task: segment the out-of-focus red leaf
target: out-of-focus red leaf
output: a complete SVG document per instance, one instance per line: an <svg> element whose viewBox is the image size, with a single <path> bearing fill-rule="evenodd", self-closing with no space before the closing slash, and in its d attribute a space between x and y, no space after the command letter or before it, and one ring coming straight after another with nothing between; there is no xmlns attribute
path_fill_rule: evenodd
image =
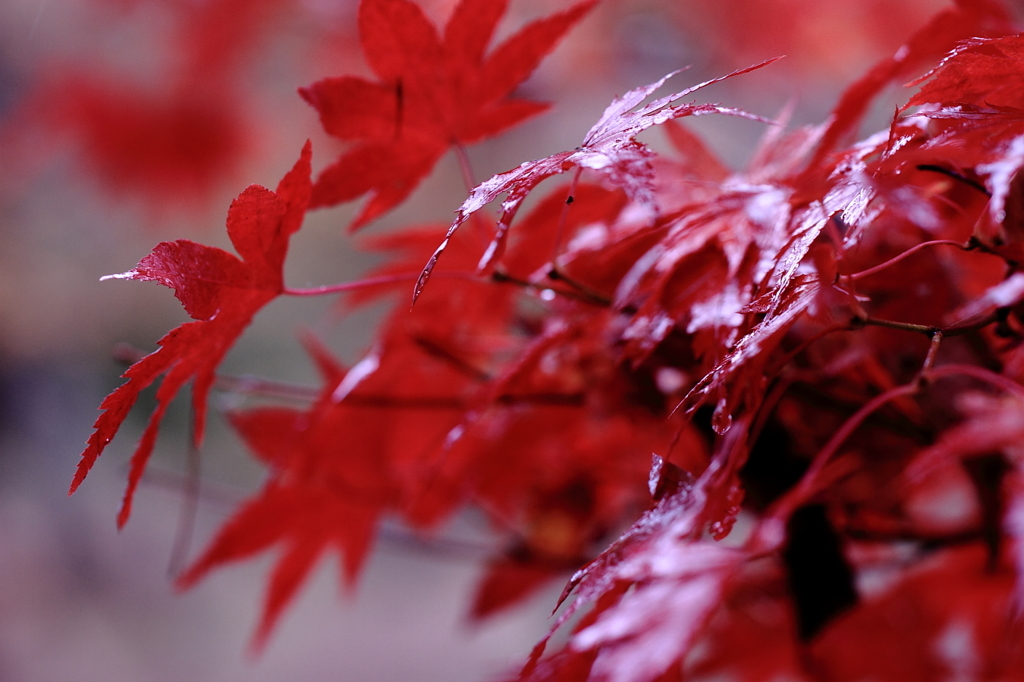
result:
<svg viewBox="0 0 1024 682"><path fill-rule="evenodd" d="M103 82L91 76L70 75L51 84L36 95L32 107L39 111L38 118L79 140L88 163L105 185L117 192L142 194L156 207L175 202L194 203L210 196L211 192L236 173L238 160L250 142L236 101L237 95L228 87L197 87L191 83L168 92L155 92L120 82Z"/></svg>
<svg viewBox="0 0 1024 682"><path fill-rule="evenodd" d="M555 325L520 346L498 375L487 379L446 446L426 501L449 507L460 501L477 501L501 524L520 519L533 529L523 533L523 540L538 556L556 560L577 559L589 552L590 544L615 523L616 516L640 504L649 452L665 449L679 423L664 418L664 398L657 388L622 370L602 352L603 341L597 332L608 322L603 310L596 315L580 316L567 325ZM551 532L560 524L574 527L571 533ZM506 455L495 460L496 450Z"/></svg>
<svg viewBox="0 0 1024 682"><path fill-rule="evenodd" d="M959 401L959 408L967 416L964 421L943 433L939 441L918 455L914 466L921 472L948 459L957 459L998 452L1004 452L1016 461L1024 455L1021 445L1024 434L1024 391L1002 397L994 397L979 393L962 395Z"/></svg>
<svg viewBox="0 0 1024 682"><path fill-rule="evenodd" d="M161 421L170 402L189 379L194 379L192 403L195 415L195 445L203 440L207 400L217 366L258 310L283 292L283 263L291 234L300 229L309 199L311 146L307 143L297 164L285 175L274 192L257 185L250 186L232 203L227 220L228 233L241 259L218 248L200 245L186 240L161 243L133 269L110 278L155 281L172 288L188 313L199 321L187 323L171 331L159 341L160 349L131 366L123 376L129 380L106 398L101 405L102 415L98 418L71 485L71 492L77 489L100 454L115 435L142 390L166 373L157 393L157 404L132 458L128 486L118 520L119 527L128 520L133 495L154 446Z"/></svg>
<svg viewBox="0 0 1024 682"><path fill-rule="evenodd" d="M960 0L956 5L941 12L911 36L907 42L891 57L881 60L866 74L846 89L833 111L831 119L809 168L813 172L835 148L856 131L856 127L862 119L871 101L881 90L899 79L909 77L955 47L957 42L980 35L1012 33L1012 23L1005 8L1000 3L989 0Z"/></svg>
<svg viewBox="0 0 1024 682"><path fill-rule="evenodd" d="M883 0L835 0L826 4L811 0L773 0L752 5L742 0L726 0L712 4L702 4L692 9L704 20L697 24L700 32L711 31L716 40L709 46L731 65L746 64L768 54L786 54L788 59L779 67L791 78L806 83L843 82L857 77L875 60L896 50L906 38L908 31L923 24L946 4L932 0L909 0L896 4ZM683 15L691 23L693 17L688 13Z"/></svg>
<svg viewBox="0 0 1024 682"><path fill-rule="evenodd" d="M1001 282L986 289L982 295L948 314L947 321L951 324L964 324L974 320L983 318L994 313L999 309L1007 309L1017 305L1024 301L1024 273L1017 272Z"/></svg>
<svg viewBox="0 0 1024 682"><path fill-rule="evenodd" d="M370 66L381 80L375 82L352 76L325 79L299 91L317 110L327 133L354 143L337 162L325 169L315 183L312 206L328 206L369 194L369 199L351 226L354 230L396 206L409 195L452 145L471 143L498 133L546 109L546 105L512 97L513 90L526 79L562 36L591 9L595 0L586 0L563 12L533 22L484 55L505 6L504 0L463 0L455 9L441 37L417 5L407 0L365 0L360 4L359 23L363 48Z"/></svg>
<svg viewBox="0 0 1024 682"><path fill-rule="evenodd" d="M571 566L554 564L528 556L518 557L515 553L509 556L502 556L490 562L484 577L477 586L469 616L477 620L487 618L514 604L518 603L541 587L568 570Z"/></svg>
<svg viewBox="0 0 1024 682"><path fill-rule="evenodd" d="M837 618L810 647L810 658L816 670L829 679L854 681L869 678L886 682L913 679L939 679L949 676L962 676L968 679L1019 679L1024 656L1017 631L1011 624L1010 593L1013 578L1008 570L987 570L984 547L976 543L963 547L941 551L917 567L905 571L892 589Z"/></svg>
<svg viewBox="0 0 1024 682"><path fill-rule="evenodd" d="M194 79L198 73L206 81L228 79L234 75L239 62L255 52L273 29L275 14L292 3L287 0L210 0L201 3L183 2L176 37L182 71Z"/></svg>
<svg viewBox="0 0 1024 682"><path fill-rule="evenodd" d="M681 157L682 165L692 171L695 176L704 180L723 181L731 173L714 154L710 151L702 140L685 126L674 120L664 122L663 128L673 146Z"/></svg>
<svg viewBox="0 0 1024 682"><path fill-rule="evenodd" d="M768 682L772 680L785 679L803 682L813 679L807 674L802 657L804 652L796 634L795 618L789 603L781 569L773 566L760 566L755 577L725 595L721 608L704 632L697 647L705 649L692 656L676 669L682 680L698 678L708 675L724 675L741 682Z"/></svg>
<svg viewBox="0 0 1024 682"><path fill-rule="evenodd" d="M345 373L318 345L307 343L323 373L324 386L316 403L307 411L273 408L260 408L230 414L231 423L258 457L270 466L270 478L260 494L245 504L218 533L204 553L177 580L178 587L187 588L217 566L247 558L281 543L285 548L272 573L261 620L254 639L254 648L261 649L281 614L320 557L332 548L343 555L343 576L348 583L354 581L370 547L382 511L396 506L398 493L388 458L378 456L382 432L359 427L367 422L365 412L335 397L339 391L351 391L360 380L361 368Z"/></svg>

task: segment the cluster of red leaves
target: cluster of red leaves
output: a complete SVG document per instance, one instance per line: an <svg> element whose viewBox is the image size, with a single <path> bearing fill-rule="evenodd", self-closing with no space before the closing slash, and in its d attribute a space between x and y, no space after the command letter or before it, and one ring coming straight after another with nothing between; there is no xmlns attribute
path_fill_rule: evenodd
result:
<svg viewBox="0 0 1024 682"><path fill-rule="evenodd" d="M381 517L396 514L412 527L429 530L467 504L481 509L512 538L481 584L473 613L485 616L566 569L578 568L562 597L575 596L551 632L575 619L563 649L547 656L541 641L521 674L529 680L647 682L726 674L737 679L1021 679L1024 662L1019 616L1024 593L1024 185L1024 41L997 3L964 1L943 12L846 91L826 124L787 131L772 123L746 169L732 174L674 118L712 113L756 117L718 105L680 102L712 81L642 104L665 79L617 97L578 147L497 175L473 189L451 226L417 226L369 242L395 256L363 282L320 288L319 293L349 292L349 306L414 288L415 307L396 306L363 360L347 370L313 339L306 345L324 381L308 408L257 407L227 417L269 472L263 489L239 510L178 582L189 586L215 567L279 547L256 642L263 641L313 565L329 550L341 553L346 581L356 578ZM400 203L446 149L499 132L540 109L507 96L591 3L534 23L487 53L503 2L461 0L441 38L409 0L363 0L359 17L365 52L381 83L342 76L303 90L329 130L352 146L312 184L308 150L275 192L252 186L232 205L227 228L241 257L186 241L161 244L122 278L154 280L173 288L192 318L125 374L129 381L108 397L74 483L76 487L121 424L140 390L164 374L156 410L133 460L122 524L167 404L190 376L199 425L221 358L260 307L288 290L280 276L287 243L308 207L370 195L357 226ZM850 144L874 94L929 69L888 129ZM678 154L658 157L635 136L663 123ZM517 219L518 208L544 179L572 170L576 174ZM504 196L493 233L483 211ZM636 517L633 526L594 559L594 551Z"/></svg>

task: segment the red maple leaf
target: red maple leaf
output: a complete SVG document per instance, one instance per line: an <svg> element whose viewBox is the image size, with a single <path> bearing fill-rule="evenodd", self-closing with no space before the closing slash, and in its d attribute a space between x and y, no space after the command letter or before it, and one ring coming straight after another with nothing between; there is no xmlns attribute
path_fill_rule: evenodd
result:
<svg viewBox="0 0 1024 682"><path fill-rule="evenodd" d="M260 646L317 561L340 554L344 581L354 581L382 516L392 512L417 529L428 529L468 504L506 534L505 555L492 562L472 608L482 616L517 600L562 568L583 564L565 591L576 596L554 629L581 615L561 651L543 659L544 638L523 673L529 681L666 682L708 676L861 679L1008 678L1023 667L1016 620L1024 597L1024 398L1024 273L1020 273L1024 195L1024 91L1012 78L1024 63L1020 37L970 41L945 60L889 129L843 150L881 88L931 63L961 39L1005 24L1004 13L989 0L961 0L846 91L827 123L787 134L774 125L746 171L732 174L684 129L669 130L682 160L659 160L636 136L649 127L681 116L743 111L679 101L714 80L643 105L663 80L617 98L579 146L498 175L473 190L451 226L389 234L375 246L400 252L367 280L318 290L353 292L347 302L359 304L417 279L413 312L401 306L386 318L369 353L348 372L318 346L311 349L324 383L306 410L260 407L228 416L268 472L265 485L225 526L178 583L188 587L215 567L278 550L254 644ZM409 0L363 0L360 17L363 46L378 82L352 77L324 80L303 91L330 132L353 146L311 189L308 151L276 193L249 188L229 213L228 228L240 256L185 241L162 244L122 278L155 280L173 288L194 321L167 335L157 352L128 369L128 382L108 397L73 486L78 485L145 386L165 374L154 412L133 460L123 519L168 403L192 376L200 423L217 364L260 306L285 291L280 270L288 240L307 205L370 195L356 226L401 202L450 146L477 140L538 112L542 106L509 98L512 90L592 3L538 22L484 56L506 3L461 0L442 37ZM515 214L540 181L575 168L570 198L561 187L520 218ZM650 451L662 453L647 479L655 505L598 558L594 549L642 507ZM459 228L475 211L504 198L496 235ZM952 498L969 497L959 510L928 510ZM973 393L978 382L1000 388L1006 395ZM587 168L602 185L578 182Z"/></svg>
<svg viewBox="0 0 1024 682"><path fill-rule="evenodd" d="M157 404L132 458L127 488L117 522L122 527L129 517L133 494L154 446L160 423L169 404L185 383L194 377L192 401L195 417L194 439L198 446L203 440L207 397L213 383L217 366L258 310L284 290L282 268L290 236L300 228L310 196L310 169L311 147L308 141L298 162L279 184L275 193L256 184L249 187L233 201L228 213L227 231L241 258L220 249L185 240L161 243L133 269L109 278L155 281L172 288L190 316L199 321L183 324L159 340L159 349L131 366L123 376L129 380L108 396L101 405L102 415L98 418L71 485L72 494L82 482L91 467L115 435L142 390L166 373L156 395Z"/></svg>
<svg viewBox="0 0 1024 682"><path fill-rule="evenodd" d="M319 345L308 340L306 345L321 371L324 385L316 402L307 410L266 407L230 414L230 421L259 459L270 467L269 478L260 494L246 503L219 532L204 553L177 580L178 587L187 588L218 566L250 557L279 543L285 548L270 577L263 613L252 645L261 649L281 614L322 554L332 548L344 555L343 575L347 583L354 581L370 547L381 512L394 505L397 496L396 479L387 457L381 457L380 446L391 428L358 406L339 398L337 393L350 391L362 376L359 367L347 372ZM364 428L369 423L383 428Z"/></svg>
<svg viewBox="0 0 1024 682"><path fill-rule="evenodd" d="M535 21L485 55L485 51L506 4L505 0L463 0L455 9L441 37L419 7L407 0L366 0L360 4L359 25L364 53L379 82L351 76L324 79L299 92L318 111L326 132L355 144L318 176L311 206L331 206L369 193L371 197L351 226L355 230L403 201L451 146L471 143L504 130L548 108L546 104L511 97L513 90L529 76L564 33L588 12L597 0L586 0L561 13Z"/></svg>
<svg viewBox="0 0 1024 682"><path fill-rule="evenodd" d="M931 103L950 104L955 103L991 107L1011 107L1024 110L1024 87L1017 77L1024 55L1024 36L1016 35L990 39L975 38L964 42L946 56L938 66L920 79L923 85L916 95L908 102L907 107Z"/></svg>
<svg viewBox="0 0 1024 682"><path fill-rule="evenodd" d="M239 94L228 86L207 87L190 82L178 84L157 92L115 79L104 79L71 70L39 89L29 105L27 115L77 139L89 166L106 186L118 193L144 195L155 205L167 205L173 202L194 202L209 197L212 189L236 172L238 161L250 143L237 102Z"/></svg>
<svg viewBox="0 0 1024 682"><path fill-rule="evenodd" d="M648 485L657 503L601 555L577 572L564 590L560 603L574 590L576 598L536 647L521 676L529 680L577 679L572 672L586 670L579 678L645 682L657 679L683 658L721 604L730 581L748 557L743 550L725 547L701 536L708 524L722 521L721 510L715 510L715 499L733 486L736 473L745 459L744 438L734 431L723 440L712 462L698 479L656 456ZM580 609L591 604L594 608L576 627L566 647L549 659L540 660L550 636Z"/></svg>
<svg viewBox="0 0 1024 682"><path fill-rule="evenodd" d="M655 213L653 151L635 139L639 133L651 127L679 117L719 113L760 120L764 119L737 109L710 104L673 103L711 84L761 68L777 60L777 57L657 99L634 111L634 109L675 73L669 74L654 83L636 88L615 99L584 138L583 144L572 151L564 151L535 161L525 162L515 169L496 175L474 188L458 210L456 219L423 270L414 290L414 300L419 296L439 258L446 248L452 235L473 214L502 195L507 195L502 204L502 214L495 228L495 236L477 266L482 271L490 270L503 255L511 223L525 198L543 180L574 168L586 168L600 172L610 184L622 188L629 197L651 212Z"/></svg>
<svg viewBox="0 0 1024 682"><path fill-rule="evenodd" d="M916 31L893 56L879 61L862 77L847 87L833 111L814 159L808 169L815 173L827 155L832 154L837 145L853 135L866 113L870 103L885 87L899 79L914 76L914 70L922 68L955 47L957 42L978 35L1002 34L1013 31L1007 11L1000 3L989 0L958 0L955 5L937 14L924 26Z"/></svg>
<svg viewBox="0 0 1024 682"><path fill-rule="evenodd" d="M954 50L935 68L918 81L923 86L903 109L921 107L916 116L907 116L905 128L894 125L890 145L898 151L888 156L888 165L914 165L949 170L991 197L987 211L974 227L974 238L987 248L1017 262L1024 256L1024 231L1020 226L1020 215L1024 208L1023 177L1018 172L1024 163L1024 90L1014 76L1024 65L1024 38L1016 35L988 39L976 38L966 41ZM919 124L922 118L928 121L927 127Z"/></svg>

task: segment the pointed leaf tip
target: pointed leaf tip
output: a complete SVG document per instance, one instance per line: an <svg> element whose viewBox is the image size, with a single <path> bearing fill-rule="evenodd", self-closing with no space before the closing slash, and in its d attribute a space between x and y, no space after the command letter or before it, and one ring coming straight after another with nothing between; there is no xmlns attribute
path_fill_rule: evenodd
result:
<svg viewBox="0 0 1024 682"><path fill-rule="evenodd" d="M160 379L155 408L132 456L126 491L117 519L119 529L125 525L130 515L132 499L155 444L159 427L169 404L189 380L194 380L192 401L196 415L195 440L201 441L208 393L212 388L215 372L223 357L247 327L255 314L283 291L283 264L290 236L301 226L310 193L311 142L307 140L300 159L278 184L278 194L255 185L244 190L228 209L227 232L241 259L221 249L183 240L159 243L134 269L108 278L150 280L172 288L194 321L178 326L158 341L159 349L132 364L123 376L127 381L105 398L68 492L73 494L122 425L142 390Z"/></svg>
<svg viewBox="0 0 1024 682"><path fill-rule="evenodd" d="M327 133L352 143L339 160L320 173L315 184L313 207L331 206L363 197L368 201L349 229L357 229L402 203L454 144L470 144L492 137L542 112L545 105L516 97L515 92L572 27L595 6L597 0L588 0L532 22L488 50L504 9L504 1L472 0L457 3L442 36L417 5L407 0L365 0L360 4L358 25L363 50L376 80L351 76L327 78L299 90L300 96L316 109Z"/></svg>

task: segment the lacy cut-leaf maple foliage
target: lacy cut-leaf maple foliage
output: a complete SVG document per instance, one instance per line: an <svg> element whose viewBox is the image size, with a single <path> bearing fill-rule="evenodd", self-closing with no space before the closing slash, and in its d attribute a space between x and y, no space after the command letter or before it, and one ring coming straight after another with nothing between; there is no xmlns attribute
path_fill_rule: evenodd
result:
<svg viewBox="0 0 1024 682"><path fill-rule="evenodd" d="M530 25L487 53L504 2L461 0L441 36L409 0L362 0L359 17L363 48L379 82L348 76L329 78L302 90L329 132L352 145L312 183L309 146L275 191L250 186L230 207L227 229L239 256L184 240L162 244L120 278L152 280L171 287L192 318L126 372L127 382L106 399L71 489L76 488L125 419L139 392L164 374L153 414L134 456L119 524L124 523L167 405L191 377L199 444L210 390L244 390L215 369L260 307L280 295L344 295L348 307L399 294L369 353L346 368L315 338L304 341L322 379L305 408L262 406L228 412L227 419L267 470L266 480L177 581L186 588L215 568L272 549L278 550L255 643L261 645L313 566L327 551L340 553L345 581L356 580L382 517L397 516L414 529L430 530L468 505L482 510L509 540L480 583L472 615L485 617L566 572L575 571L561 599L573 597L519 674L525 680L647 682L705 678L825 680L1024 679L1024 274L1024 40L998 3L962 1L944 11L845 91L826 123L794 129L726 106L681 101L720 78L642 104L666 79L630 91L614 101L578 147L503 172L473 188L451 225L418 225L363 242L391 259L362 281L294 291L281 279L286 248L310 204L324 206L368 195L356 227L401 203L446 150L496 134L542 108L508 96L592 3L584 3ZM745 170L732 173L677 118L714 113L760 119L767 127ZM884 131L853 141L874 96L915 76L913 94ZM675 153L658 156L635 136L663 125ZM545 178L574 171L519 218L519 208ZM548 638L562 627L571 630L559 651L546 652ZM493 229L486 207L501 199ZM768 61L722 78L759 71Z"/></svg>

